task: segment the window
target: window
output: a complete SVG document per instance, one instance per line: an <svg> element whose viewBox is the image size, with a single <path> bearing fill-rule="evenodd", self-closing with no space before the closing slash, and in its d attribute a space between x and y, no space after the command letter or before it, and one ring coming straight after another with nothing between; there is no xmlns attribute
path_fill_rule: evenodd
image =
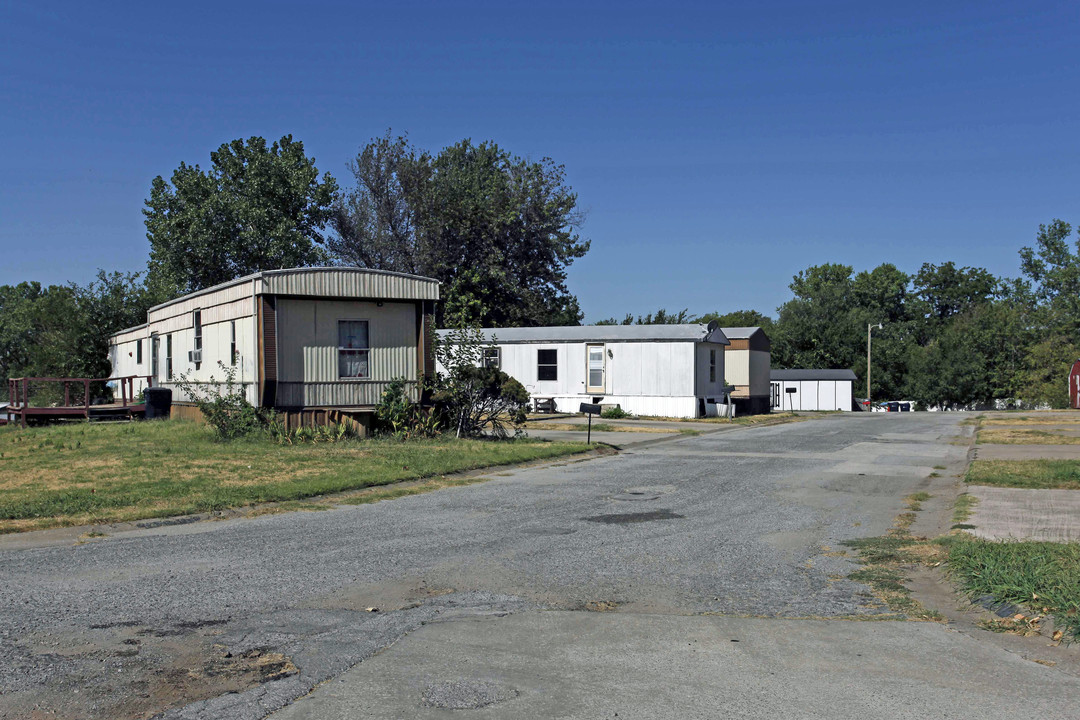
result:
<svg viewBox="0 0 1080 720"><path fill-rule="evenodd" d="M340 378L370 378L368 325L367 321L342 320L338 322L339 343L338 347L339 373Z"/></svg>
<svg viewBox="0 0 1080 720"><path fill-rule="evenodd" d="M201 362L201 354L203 343L201 316L201 310L195 310L193 313L194 335L194 354L193 359L197 370Z"/></svg>
<svg viewBox="0 0 1080 720"><path fill-rule="evenodd" d="M770 405L772 408L776 408L780 407L780 383L771 383L770 396Z"/></svg>
<svg viewBox="0 0 1080 720"><path fill-rule="evenodd" d="M587 392L604 392L604 347L601 345L589 345L587 348Z"/></svg>
<svg viewBox="0 0 1080 720"><path fill-rule="evenodd" d="M483 367L490 367L501 368L501 348L497 347L487 347L483 349L483 356L482 363Z"/></svg>
<svg viewBox="0 0 1080 720"><path fill-rule="evenodd" d="M136 341L136 363L141 365L143 362L143 347L142 340L140 339Z"/></svg>
<svg viewBox="0 0 1080 720"><path fill-rule="evenodd" d="M236 325L235 321L231 321L230 324L231 337L230 350L230 365L235 367L237 360L236 337Z"/></svg>
<svg viewBox="0 0 1080 720"><path fill-rule="evenodd" d="M558 379L557 350L553 349L540 349L538 352L538 360L537 379L541 381L554 381Z"/></svg>
<svg viewBox="0 0 1080 720"><path fill-rule="evenodd" d="M173 374L173 355L172 351L173 347L172 338L172 334L166 334L165 375L166 380L172 380Z"/></svg>
<svg viewBox="0 0 1080 720"><path fill-rule="evenodd" d="M709 383L716 383L716 349L710 349L709 366Z"/></svg>
<svg viewBox="0 0 1080 720"><path fill-rule="evenodd" d="M156 379L160 379L159 353L160 355L160 340L158 334L153 334L150 341L151 345L151 366L149 374Z"/></svg>

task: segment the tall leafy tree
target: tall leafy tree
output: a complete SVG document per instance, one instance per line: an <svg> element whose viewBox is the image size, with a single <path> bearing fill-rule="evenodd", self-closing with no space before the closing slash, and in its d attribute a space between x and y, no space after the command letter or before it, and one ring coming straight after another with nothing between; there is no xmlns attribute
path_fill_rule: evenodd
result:
<svg viewBox="0 0 1080 720"><path fill-rule="evenodd" d="M415 273L438 278L443 284L437 320L441 325L529 326L579 324L581 309L566 285L566 268L588 251L589 243L574 230L583 222L574 191L566 185L564 168L547 158L536 163L516 157L490 141L477 144L465 139L434 156L413 148L406 138L385 136L364 147L352 165L357 187L336 202L332 222L336 235L328 246L339 261L366 267Z"/></svg>
<svg viewBox="0 0 1080 720"><path fill-rule="evenodd" d="M1080 253L1080 236L1072 238L1072 225L1056 218L1048 225L1040 225L1034 247L1023 247L1020 252L1022 273L1029 284L1031 295L1039 305L1041 312L1037 321L1051 333L1068 337L1073 343L1080 339Z"/></svg>
<svg viewBox="0 0 1080 720"><path fill-rule="evenodd" d="M771 317L755 310L746 309L723 313L716 312L703 314L694 320L699 323L708 323L714 320L722 327L761 327L767 335L771 335L774 323Z"/></svg>
<svg viewBox="0 0 1080 720"><path fill-rule="evenodd" d="M288 135L269 145L260 137L233 140L211 153L211 168L206 171L182 162L168 181L156 176L143 212L151 249L148 284L157 299L198 290L256 271L314 264L322 258L323 227L330 217L330 210L338 185L328 173L320 177L313 159L305 155L303 144Z"/></svg>

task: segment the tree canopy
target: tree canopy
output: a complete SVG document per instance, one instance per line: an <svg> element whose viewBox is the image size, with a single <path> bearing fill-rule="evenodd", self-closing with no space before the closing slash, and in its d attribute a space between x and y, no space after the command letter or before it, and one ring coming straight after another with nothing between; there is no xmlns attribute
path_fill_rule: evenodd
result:
<svg viewBox="0 0 1080 720"><path fill-rule="evenodd" d="M589 250L589 243L576 232L584 217L577 208L577 196L566 183L564 168L546 157L538 163L517 157L492 142L473 143L466 139L434 155L414 148L404 136L395 138L388 134L365 145L350 166L357 186L337 199L330 224L335 232L327 247L339 263L432 276L443 282L436 322L442 325L527 326L579 324L582 314L577 300L566 287L566 268Z"/></svg>
<svg viewBox="0 0 1080 720"><path fill-rule="evenodd" d="M144 213L150 248L148 284L158 300L204 288L261 270L310 265L324 258L322 228L328 220L338 184L328 173L320 177L313 159L305 155L303 143L287 135L268 146L262 137L232 140L211 153L211 167L208 171L182 162L168 181L159 176L154 179Z"/></svg>

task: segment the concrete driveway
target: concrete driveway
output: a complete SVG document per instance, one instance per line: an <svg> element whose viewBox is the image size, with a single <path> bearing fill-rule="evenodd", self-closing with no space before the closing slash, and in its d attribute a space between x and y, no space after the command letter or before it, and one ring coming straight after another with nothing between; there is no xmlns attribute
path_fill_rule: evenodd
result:
<svg viewBox="0 0 1080 720"><path fill-rule="evenodd" d="M857 566L838 551L841 541L886 533L910 492L932 487L934 466L961 469L967 459L960 414L833 415L811 422L677 438L608 457L493 473L491 482L365 506L138 530L73 546L0 549L0 717L125 718L166 710L165 718L347 717L876 717L1075 717L1067 698L1080 695L1080 680L935 625L864 621L886 612L864 586L843 578Z"/></svg>

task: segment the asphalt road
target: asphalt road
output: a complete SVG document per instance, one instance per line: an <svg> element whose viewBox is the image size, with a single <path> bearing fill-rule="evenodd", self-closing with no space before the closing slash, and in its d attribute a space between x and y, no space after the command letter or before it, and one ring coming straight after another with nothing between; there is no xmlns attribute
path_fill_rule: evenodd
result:
<svg viewBox="0 0 1080 720"><path fill-rule="evenodd" d="M963 434L956 414L835 415L785 426L733 429L629 450L617 456L493 473L491 482L369 505L130 531L79 545L29 547L0 540L0 717L135 718L166 710L165 718L261 718L284 707L280 717L468 717L470 707L494 717L665 717L648 709L665 702L671 717L721 717L717 699L731 697L739 717L848 717L823 714L829 696L853 699L867 685L873 711L858 717L913 717L912 708L947 717L1023 717L1024 689L999 699L986 662L996 651L1020 688L1080 696L1076 679L989 648L972 651L972 641L937 625L819 620L870 617L884 612L865 587L843 577L857 567L837 552L843 540L883 534L903 508L903 497L929 485L934 465L963 466L967 447L951 442ZM683 657L683 644L764 638L755 664L715 653L696 666ZM755 704L742 695L771 681L787 688L783 702ZM902 687L924 687L926 704L906 705ZM1031 717L1075 717L1044 702ZM591 640L604 635L612 649L603 661ZM908 678L879 693L872 684L883 677ZM798 688L814 687L814 701L800 706ZM812 672L853 663L849 674ZM875 659L862 669L853 647ZM986 687L987 705L969 701ZM483 659L501 655L517 660L493 664ZM647 663L637 648L649 644Z"/></svg>

